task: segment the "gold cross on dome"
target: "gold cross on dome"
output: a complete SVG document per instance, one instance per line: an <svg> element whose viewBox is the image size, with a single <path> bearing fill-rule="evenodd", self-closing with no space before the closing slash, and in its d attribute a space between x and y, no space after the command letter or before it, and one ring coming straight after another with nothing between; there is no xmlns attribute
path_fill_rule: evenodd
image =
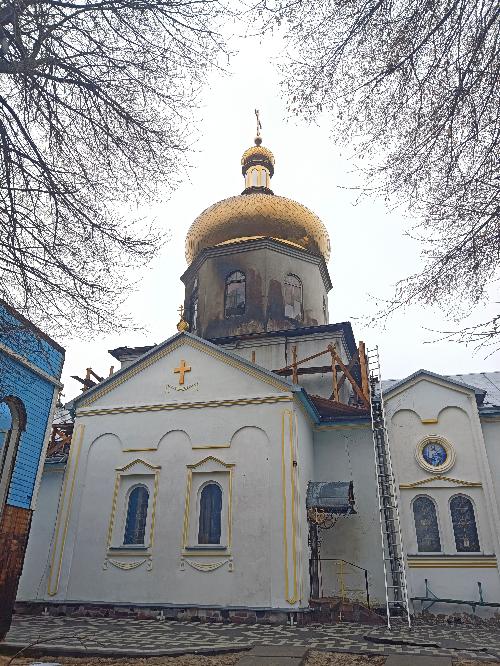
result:
<svg viewBox="0 0 500 666"><path fill-rule="evenodd" d="M262 129L262 125L260 119L260 113L258 109L255 109L255 113L257 124L257 137L260 137L260 130Z"/></svg>
<svg viewBox="0 0 500 666"><path fill-rule="evenodd" d="M181 360L179 367L174 369L174 373L179 374L180 374L179 381L179 385L183 385L184 384L185 376L184 378L185 373L189 372L191 371L191 367L187 365L186 366L185 360Z"/></svg>

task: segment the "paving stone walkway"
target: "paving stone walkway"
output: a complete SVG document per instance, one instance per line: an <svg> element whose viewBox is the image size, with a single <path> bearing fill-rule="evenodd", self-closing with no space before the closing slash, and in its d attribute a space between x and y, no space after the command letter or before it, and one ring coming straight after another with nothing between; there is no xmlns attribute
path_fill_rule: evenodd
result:
<svg viewBox="0 0 500 666"><path fill-rule="evenodd" d="M358 624L312 625L306 627L288 626L217 624L204 624L192 622L91 618L75 618L40 616L16 616L2 647L17 648L36 643L38 649L56 654L81 653L148 656L224 652L248 649L255 645L304 647L332 651L375 654L398 654L464 657L482 660L500 659L500 628L492 627L432 625L415 627L410 631L406 626L394 627L391 632L385 628Z"/></svg>

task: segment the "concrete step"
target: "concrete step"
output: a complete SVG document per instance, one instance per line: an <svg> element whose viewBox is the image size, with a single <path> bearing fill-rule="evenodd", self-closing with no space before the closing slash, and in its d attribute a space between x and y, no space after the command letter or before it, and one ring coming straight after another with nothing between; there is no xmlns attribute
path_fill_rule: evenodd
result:
<svg viewBox="0 0 500 666"><path fill-rule="evenodd" d="M452 658L450 657L435 656L429 655L430 656L407 655L390 655L386 661L385 666L452 666Z"/></svg>
<svg viewBox="0 0 500 666"><path fill-rule="evenodd" d="M286 645L258 645L253 648L242 656L237 663L237 666L300 666L304 663L309 648Z"/></svg>

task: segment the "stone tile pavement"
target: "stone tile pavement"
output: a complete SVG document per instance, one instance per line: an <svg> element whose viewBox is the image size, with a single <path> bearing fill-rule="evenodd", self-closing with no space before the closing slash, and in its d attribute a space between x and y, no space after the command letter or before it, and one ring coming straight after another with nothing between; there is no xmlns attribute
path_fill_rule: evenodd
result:
<svg viewBox="0 0 500 666"><path fill-rule="evenodd" d="M482 660L500 658L500 628L485 626L418 625L410 630L404 625L394 627L391 631L384 627L345 623L334 625L287 626L220 624L204 624L196 622L38 616L15 616L11 629L1 647L13 649L36 643L38 650L54 654L81 653L107 655L153 656L192 653L217 653L249 649L255 645L292 646L343 652L377 654L399 654L465 657Z"/></svg>

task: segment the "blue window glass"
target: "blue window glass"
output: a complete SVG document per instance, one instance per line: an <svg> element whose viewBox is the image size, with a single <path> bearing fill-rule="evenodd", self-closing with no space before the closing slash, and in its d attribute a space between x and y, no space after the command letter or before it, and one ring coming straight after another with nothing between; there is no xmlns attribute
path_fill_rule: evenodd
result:
<svg viewBox="0 0 500 666"><path fill-rule="evenodd" d="M440 537L435 504L429 497L421 496L415 499L413 503L413 509L418 552L441 552Z"/></svg>
<svg viewBox="0 0 500 666"><path fill-rule="evenodd" d="M199 530L198 535L198 544L220 544L221 534L222 491L219 485L214 483L208 483L202 490L200 498Z"/></svg>
<svg viewBox="0 0 500 666"><path fill-rule="evenodd" d="M457 495L450 500L450 508L457 552L480 552L478 534L472 501L468 497L461 495Z"/></svg>
<svg viewBox="0 0 500 666"><path fill-rule="evenodd" d="M422 451L422 455L425 461L430 465L437 467L443 465L446 461L447 457L447 453L445 448L439 441L435 440L431 440L423 447Z"/></svg>
<svg viewBox="0 0 500 666"><path fill-rule="evenodd" d="M124 545L144 545L149 497L149 491L143 486L138 486L130 492L128 503L124 540Z"/></svg>

